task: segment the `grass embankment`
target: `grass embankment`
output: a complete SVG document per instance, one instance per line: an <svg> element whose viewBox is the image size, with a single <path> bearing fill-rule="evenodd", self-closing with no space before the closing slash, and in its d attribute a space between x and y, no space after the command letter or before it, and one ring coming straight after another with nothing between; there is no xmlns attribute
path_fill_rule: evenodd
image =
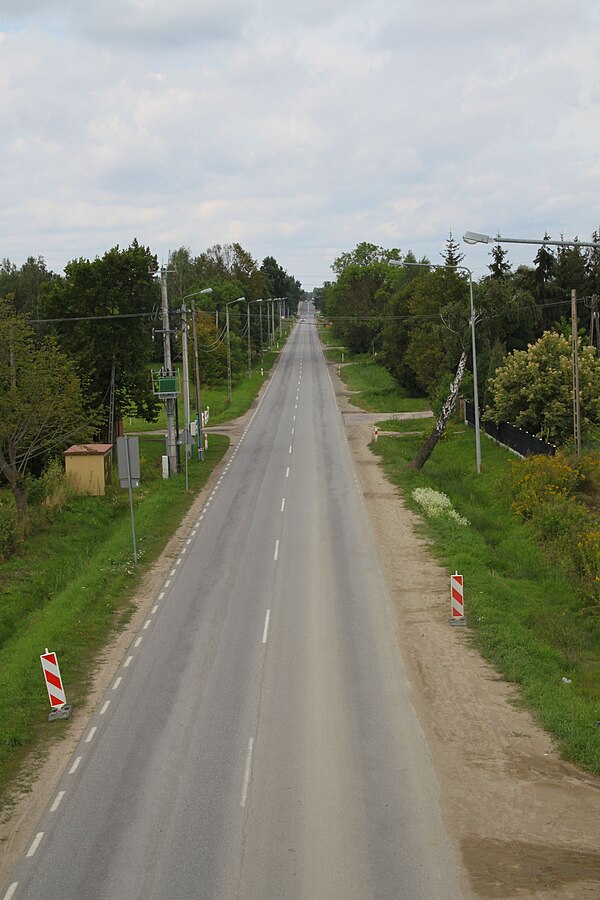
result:
<svg viewBox="0 0 600 900"><path fill-rule="evenodd" d="M352 403L365 411L398 413L429 410L430 406L428 399L423 397L417 398L408 396L407 392L397 385L388 371L378 364L373 357L366 355L350 355L343 348L337 347L333 349L334 340L329 329L321 329L319 333L326 346L326 357L333 362L341 362L343 354L344 363L340 368L340 376L350 391L357 392L352 395Z"/></svg>
<svg viewBox="0 0 600 900"><path fill-rule="evenodd" d="M163 482L159 461L164 449L164 441L144 438L139 442L142 461L142 487L134 493L138 565L134 566L128 492L114 487L102 498L71 496L46 529L28 538L14 557L0 567L2 598L0 609L0 798L6 799L6 789L17 774L25 753L41 742L61 735L63 723L46 724L49 707L38 656L48 647L57 652L69 703L80 704L85 696L97 656L109 638L132 614L131 598L142 576L157 557L230 443L225 436L212 436L204 463L189 462L189 491L186 495L184 474Z"/></svg>
<svg viewBox="0 0 600 900"><path fill-rule="evenodd" d="M514 457L491 441L484 441L482 449L484 472L478 476L475 472L474 434L463 426L451 425L444 440L440 443L421 472L412 472L407 466L433 425L434 419L418 422L423 434L405 434L399 438L381 438L372 448L381 458L388 478L397 485L409 506L424 515L412 496L415 489L429 487L448 496L458 514L470 523L464 526L450 516L424 518L424 528L433 541L432 550L449 572L460 571L465 579L465 606L475 645L506 679L521 686L523 701L537 716L540 722L557 740L565 757L600 775L600 615L583 615L580 597L568 566L550 556L539 544L532 524L515 515L506 492L506 473ZM416 422L380 422L382 430L415 431Z"/></svg>

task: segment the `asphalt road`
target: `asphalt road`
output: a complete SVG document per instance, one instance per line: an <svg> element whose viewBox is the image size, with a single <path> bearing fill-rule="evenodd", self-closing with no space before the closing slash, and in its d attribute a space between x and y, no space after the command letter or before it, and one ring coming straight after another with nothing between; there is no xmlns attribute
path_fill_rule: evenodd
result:
<svg viewBox="0 0 600 900"><path fill-rule="evenodd" d="M396 625L315 327L308 310L295 328L267 390L201 514L64 773L57 792L35 830L35 838L0 896L17 900L186 900L190 898L239 898L245 900L367 900L371 898L446 900L461 897L457 862L439 811L437 787L395 641Z"/></svg>

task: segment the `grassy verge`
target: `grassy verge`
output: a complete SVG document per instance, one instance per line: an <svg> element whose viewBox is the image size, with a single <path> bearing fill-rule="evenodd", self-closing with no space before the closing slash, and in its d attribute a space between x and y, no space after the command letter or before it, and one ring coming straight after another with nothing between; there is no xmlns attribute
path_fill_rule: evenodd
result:
<svg viewBox="0 0 600 900"><path fill-rule="evenodd" d="M565 757L600 775L600 616L583 616L571 577L558 559L551 560L538 543L532 526L514 515L500 485L511 457L505 450L486 440L483 447L484 473L478 477L474 472L474 434L460 426L450 426L445 439L439 444L422 472L416 474L407 468L423 438L418 435L403 434L402 438L382 437L372 448L380 457L389 480L398 486L408 505L424 515L412 496L415 488L429 487L448 496L458 514L469 521L467 526L448 516L424 519L424 528L433 541L433 552L449 572L459 570L465 577L465 606L475 645L506 679L521 686L523 701L557 740ZM389 421L380 427L391 431Z"/></svg>
<svg viewBox="0 0 600 900"><path fill-rule="evenodd" d="M396 384L388 371L369 357L362 357L341 369L340 376L351 391L358 391L352 398L352 403L362 409L377 412L410 412L421 411L429 409L429 401L425 398L417 398L408 396L406 392Z"/></svg>

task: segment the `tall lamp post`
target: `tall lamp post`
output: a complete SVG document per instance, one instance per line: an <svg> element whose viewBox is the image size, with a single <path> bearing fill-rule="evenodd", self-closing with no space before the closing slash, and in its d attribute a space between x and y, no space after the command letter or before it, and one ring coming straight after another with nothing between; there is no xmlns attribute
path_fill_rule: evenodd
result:
<svg viewBox="0 0 600 900"><path fill-rule="evenodd" d="M578 352L577 323L576 291L572 289L571 296L572 338L573 384L573 407L574 437L577 457L581 454L580 401L579 396L579 375ZM577 240L567 241L562 240L558 241L547 239L540 240L507 238L499 235L495 237L467 230L463 236L463 241L468 244L487 243L491 242L498 243L506 243L527 244L539 246L576 247L600 248L600 242L586 242Z"/></svg>
<svg viewBox="0 0 600 900"><path fill-rule="evenodd" d="M247 323L248 345L248 375L249 379L252 375L251 354L251 345L250 322L250 306L252 302L262 304L263 300L260 297L259 299L248 301L247 308ZM262 353L262 317L261 319L261 355Z"/></svg>
<svg viewBox="0 0 600 900"><path fill-rule="evenodd" d="M399 260L390 260L389 265L402 267L407 266L423 267L429 269L462 270L468 273L469 279L470 314L471 336L473 364L473 390L475 425L476 459L476 470L479 475L481 472L481 451L478 388L476 344L475 327L476 322L473 297L472 271L465 266L460 265L452 266L424 263L403 262Z"/></svg>
<svg viewBox="0 0 600 900"><path fill-rule="evenodd" d="M246 297L241 297L225 303L226 313L226 330L227 352L227 387L228 391L227 396L227 403L230 404L232 397L231 368L231 357L230 338L229 315L229 306L236 303L244 301Z"/></svg>
<svg viewBox="0 0 600 900"><path fill-rule="evenodd" d="M201 412L200 379L196 323L196 305L195 298L200 295L213 293L210 287L185 295L182 301L182 312L183 326L182 349L184 372L184 398L186 425L189 431L190 419L189 380L187 345L187 323L186 319L187 309L184 302L192 297L192 336L194 360L195 388L197 435L197 446L198 458L201 462L203 456L202 435L201 430L202 416Z"/></svg>

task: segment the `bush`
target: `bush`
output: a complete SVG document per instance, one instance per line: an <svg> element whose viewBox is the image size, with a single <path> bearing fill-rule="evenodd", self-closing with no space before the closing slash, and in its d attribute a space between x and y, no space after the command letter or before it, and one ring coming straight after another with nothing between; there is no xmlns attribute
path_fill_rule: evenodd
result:
<svg viewBox="0 0 600 900"><path fill-rule="evenodd" d="M0 560L6 560L13 553L18 541L18 534L15 517L13 510L5 505L0 504Z"/></svg>
<svg viewBox="0 0 600 900"><path fill-rule="evenodd" d="M598 460L594 457L583 457L575 462L558 453L555 457L535 456L512 463L507 477L513 512L532 522L539 536L550 548L563 567L581 580L580 593L585 608L600 611L600 531L596 505Z"/></svg>

